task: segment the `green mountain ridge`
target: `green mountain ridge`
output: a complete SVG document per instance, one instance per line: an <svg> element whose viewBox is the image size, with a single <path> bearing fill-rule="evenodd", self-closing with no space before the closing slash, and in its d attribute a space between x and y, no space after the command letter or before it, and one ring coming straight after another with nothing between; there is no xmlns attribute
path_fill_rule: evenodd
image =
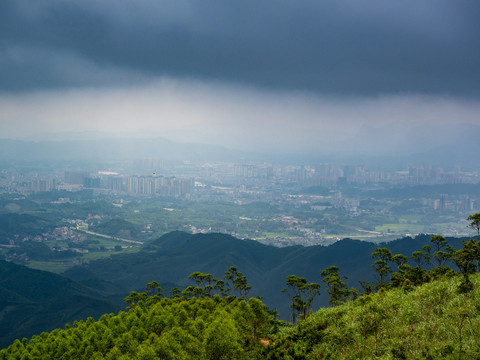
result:
<svg viewBox="0 0 480 360"><path fill-rule="evenodd" d="M154 241L147 243L138 254L121 254L99 261L93 261L86 267L73 268L66 273L71 279L46 272L34 270L10 263L0 262L0 346L6 345L16 338L28 337L41 332L60 327L69 322L86 318L90 316L97 318L103 314L118 310L122 301L132 290L141 291L146 283L156 281L162 284L166 295L175 287L182 289L193 284L187 277L195 271L210 273L217 278L223 278L226 269L233 265L246 276L252 288L248 296L261 296L264 303L272 309L276 308L283 319L287 319L290 313L288 297L282 292L287 276L294 274L306 278L310 282L321 282L321 270L333 265L339 266L341 275L348 275L347 285L358 287L358 280L373 281L375 277L371 255L375 248L375 244L346 239L327 247L306 247L297 246L282 248L267 246L251 240L240 240L226 234L189 234L182 232L172 232ZM405 238L386 244L393 253L402 253L407 255L429 243L430 236L420 236L414 239ZM313 304L313 309L328 305L328 295L322 285L321 295ZM461 247L460 239L447 239L456 249Z"/></svg>
<svg viewBox="0 0 480 360"><path fill-rule="evenodd" d="M4 346L10 343L15 339L30 336L41 331L48 331L65 325L65 323L93 316L97 318L105 313L120 310L118 306L104 298L96 291L69 279L52 273L32 269L0 260L0 346Z"/></svg>
<svg viewBox="0 0 480 360"><path fill-rule="evenodd" d="M81 282L94 280L108 282L123 290L123 298L132 290L141 290L145 284L154 281L161 283L171 282L181 287L192 285L187 276L196 271L210 273L217 278L223 278L224 271L233 265L246 276L252 288L250 295L262 297L267 306L278 309L282 318L287 318L289 311L287 297L281 291L285 286L285 279L292 274L307 278L308 281L321 282L321 271L330 266L339 266L341 275L348 276L347 285L358 287L360 280L371 282L376 279L371 255L376 246L386 246L394 253L401 253L409 256L414 251L430 243L430 236L418 236L414 239L406 238L380 245L356 240L345 239L328 246L316 246L308 247L296 246L281 248L264 245L252 240L241 240L228 235L215 233L194 235L177 231L165 235L145 245L141 252L133 254L123 254L108 258L91 262L87 265L70 269L64 275ZM328 296L321 290L322 295L314 306L328 305ZM448 238L449 244L456 248L461 248L461 239Z"/></svg>

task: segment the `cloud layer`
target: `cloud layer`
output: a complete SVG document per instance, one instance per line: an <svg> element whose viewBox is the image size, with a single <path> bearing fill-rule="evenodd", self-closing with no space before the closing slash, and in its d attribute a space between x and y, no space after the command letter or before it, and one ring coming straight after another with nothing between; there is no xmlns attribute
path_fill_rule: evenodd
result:
<svg viewBox="0 0 480 360"><path fill-rule="evenodd" d="M437 142L466 141L462 134L478 132L480 104L480 3L476 0L429 0L415 1L345 0L341 1L247 0L204 1L194 0L35 0L2 0L0 4L0 137L39 139L50 136L65 137L67 133L100 132L108 136L159 136L181 141L209 143L274 152L332 152L380 154L407 154L431 148Z"/></svg>
<svg viewBox="0 0 480 360"><path fill-rule="evenodd" d="M261 1L245 0L208 1L188 0L86 0L79 2L59 0L3 0L0 5L0 86L3 91L22 91L41 88L92 86L135 83L150 78L164 76L245 84L271 89L298 89L334 95L367 95L413 93L478 96L480 92L480 23L477 16L480 12L480 2L471 0L378 1L374 0L314 1L270 0Z"/></svg>
<svg viewBox="0 0 480 360"><path fill-rule="evenodd" d="M217 84L171 80L164 80L146 85L121 88L80 89L65 91L58 90L0 97L0 125L3 137L43 139L54 133L54 139L64 137L66 133L99 132L110 136L163 137L186 142L199 142L223 145L232 148L278 152L378 153L407 154L428 149L433 145L452 140L470 130L466 125L479 125L480 102L442 97L414 96L386 96L367 99L360 98L356 99L321 98L312 94L293 92L264 92L247 87L229 86Z"/></svg>

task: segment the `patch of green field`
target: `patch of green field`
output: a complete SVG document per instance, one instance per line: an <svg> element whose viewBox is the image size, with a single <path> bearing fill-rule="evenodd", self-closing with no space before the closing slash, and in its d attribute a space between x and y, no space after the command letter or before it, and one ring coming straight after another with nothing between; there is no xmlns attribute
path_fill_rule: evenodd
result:
<svg viewBox="0 0 480 360"><path fill-rule="evenodd" d="M129 254L138 252L140 249L140 247L130 247L132 248L122 249L122 251L114 251L110 250L106 251L99 251L91 252L87 253L82 256L82 259L91 260L91 261L117 255L120 254L124 254L129 253ZM118 243L117 243L116 245L122 245Z"/></svg>
<svg viewBox="0 0 480 360"><path fill-rule="evenodd" d="M417 215L402 215L398 217L398 223L388 223L381 225L375 226L375 231L386 233L406 234L409 233L422 233L426 232L427 226L420 223L421 217Z"/></svg>
<svg viewBox="0 0 480 360"><path fill-rule="evenodd" d="M67 270L69 265L75 260L87 260L92 261L100 259L106 258L120 254L129 254L138 252L142 248L138 247L130 247L119 251L114 251L113 249L109 249L106 251L91 251L76 257L70 258L63 260L39 261L30 261L28 267L38 270L42 270L59 274ZM120 243L115 241L115 245L123 245Z"/></svg>
<svg viewBox="0 0 480 360"><path fill-rule="evenodd" d="M421 233L425 232L425 227L424 225L408 223L398 223L394 224L386 224L379 226L375 226L375 231L401 234L410 233Z"/></svg>
<svg viewBox="0 0 480 360"><path fill-rule="evenodd" d="M29 268L51 272L59 274L67 270L68 267L67 267L66 263L58 261L31 261L28 265Z"/></svg>
<svg viewBox="0 0 480 360"><path fill-rule="evenodd" d="M400 215L398 218L399 223L417 223L421 220L421 216L411 214L413 215Z"/></svg>
<svg viewBox="0 0 480 360"><path fill-rule="evenodd" d="M421 233L430 234L448 234L452 233L453 235L457 234L460 235L469 233L468 229L466 229L464 225L456 222L446 222L429 224L413 223L407 223L402 221L401 223L391 224L385 224L380 226L376 226L375 229L376 231L388 233L394 233L399 235L408 234L417 234Z"/></svg>
<svg viewBox="0 0 480 360"><path fill-rule="evenodd" d="M262 237L268 239L280 237L285 237L288 235L284 233L265 232L264 232L258 233L256 237Z"/></svg>

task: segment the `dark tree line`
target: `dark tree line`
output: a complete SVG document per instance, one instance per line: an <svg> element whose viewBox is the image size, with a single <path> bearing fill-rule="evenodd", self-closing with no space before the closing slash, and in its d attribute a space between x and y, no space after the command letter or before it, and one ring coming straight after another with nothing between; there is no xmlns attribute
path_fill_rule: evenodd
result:
<svg viewBox="0 0 480 360"><path fill-rule="evenodd" d="M468 216L469 227L476 229L478 236L477 240L471 239L467 241L463 241L462 248L458 250L449 245L444 237L439 235L433 235L430 240L431 245L424 245L421 250L414 251L410 257L400 254L393 255L389 249L385 248L377 248L372 254L372 258L376 260L373 265L378 276L378 280L374 286L370 285L370 289L376 289L394 287L403 287L408 288L419 285L442 276L449 276L455 273L448 265L456 265L463 278L458 290L462 292L467 292L471 290L473 286L468 276L480 270L480 213ZM397 271L394 273L391 266L397 264ZM413 267L407 262L412 261L417 266ZM386 280L390 274L390 282ZM428 270L424 267L431 268Z"/></svg>
<svg viewBox="0 0 480 360"><path fill-rule="evenodd" d="M215 279L211 273L194 272L188 277L196 284L188 286L183 290L176 288L172 289L170 293L170 298L175 299L181 298L185 299L192 298L209 298L218 297L231 302L236 299L247 300L249 292L252 286L248 285L246 276L239 272L236 267L232 266L225 272L224 279ZM146 305L150 305L159 301L163 296L162 288L158 282L155 281L148 283L143 294L133 291L124 299L130 308L140 303Z"/></svg>

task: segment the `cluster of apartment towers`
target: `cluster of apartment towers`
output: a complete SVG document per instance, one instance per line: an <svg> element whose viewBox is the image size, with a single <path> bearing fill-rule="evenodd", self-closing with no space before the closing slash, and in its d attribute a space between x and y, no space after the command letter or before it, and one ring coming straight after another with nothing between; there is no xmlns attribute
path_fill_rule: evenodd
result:
<svg viewBox="0 0 480 360"><path fill-rule="evenodd" d="M181 197L187 197L192 194L194 183L193 179L189 178L166 177L157 175L145 176L134 175L126 176L122 176L115 173L101 172L96 176L91 176L88 172L80 171L65 171L65 183L82 185L86 188L102 188L120 192L124 192L134 194L157 195Z"/></svg>

